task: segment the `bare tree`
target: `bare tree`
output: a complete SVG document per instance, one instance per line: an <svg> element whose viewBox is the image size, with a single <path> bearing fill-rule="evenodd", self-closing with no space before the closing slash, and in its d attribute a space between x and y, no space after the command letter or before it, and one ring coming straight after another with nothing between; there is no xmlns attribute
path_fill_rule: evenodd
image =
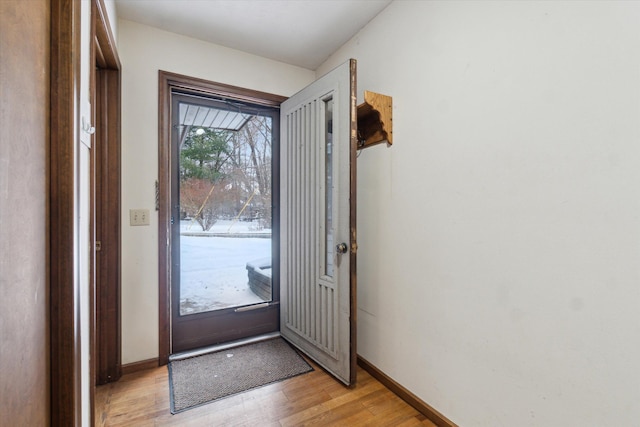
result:
<svg viewBox="0 0 640 427"><path fill-rule="evenodd" d="M220 216L238 217L241 212L244 219L258 219L261 227L271 227L271 197L272 175L271 157L272 143L272 118L255 115L240 130L235 132L210 129L197 133L195 129L188 134L182 147L180 169L181 177L180 198L183 212L198 221L204 230L209 230Z"/></svg>
<svg viewBox="0 0 640 427"><path fill-rule="evenodd" d="M262 226L271 227L271 183L272 170L271 163L272 135L272 118L262 116L254 116L235 136L235 154L233 158L234 169L231 174L243 188L243 199L247 200L252 197L251 213L260 219Z"/></svg>

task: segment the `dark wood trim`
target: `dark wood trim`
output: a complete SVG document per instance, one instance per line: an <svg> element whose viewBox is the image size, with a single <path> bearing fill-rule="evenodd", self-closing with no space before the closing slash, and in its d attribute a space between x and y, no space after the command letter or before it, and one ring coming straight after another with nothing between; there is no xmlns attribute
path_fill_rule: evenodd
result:
<svg viewBox="0 0 640 427"><path fill-rule="evenodd" d="M161 178L171 173L169 163L171 134L170 130L171 116L171 76L167 73L160 71L158 80L159 84L159 104L158 109L159 113L158 128L159 141L158 146L158 157L159 161L158 172L158 202L159 206L158 217L159 237L158 241L159 265L159 362L161 366L167 364L171 350L170 331L170 287L171 267L169 246L167 242L170 236L169 221L170 209L166 208L170 199L170 183Z"/></svg>
<svg viewBox="0 0 640 427"><path fill-rule="evenodd" d="M146 370L156 368L160 366L158 358L149 359L132 363L126 364L122 366L122 375L125 375Z"/></svg>
<svg viewBox="0 0 640 427"><path fill-rule="evenodd" d="M92 64L94 64L91 81L93 120L96 130L93 140L92 158L96 160L92 172L95 183L95 211L92 216L95 220L95 239L92 252L95 260L95 296L94 303L95 311L91 317L95 319L94 338L95 343L92 347L92 366L95 372L91 377L94 384L103 384L119 380L121 373L121 312L120 308L121 288L121 165L120 157L121 149L121 91L120 62L103 0L92 0Z"/></svg>
<svg viewBox="0 0 640 427"><path fill-rule="evenodd" d="M205 80L167 72L160 70L158 79L159 101L158 133L159 137L158 150L158 163L159 243L158 252L159 258L159 365L167 365L171 349L171 334L170 325L171 307L170 300L171 256L169 243L171 238L170 221L170 212L171 188L168 178L171 165L171 134L170 130L172 101L171 97L172 91L178 91L183 94L200 95L209 97L231 99L269 107L279 107L286 97Z"/></svg>
<svg viewBox="0 0 640 427"><path fill-rule="evenodd" d="M457 425L448 419L442 414L431 406L416 396L365 359L358 355L358 365L362 367L367 372L395 394L425 416L433 423L439 427L457 427Z"/></svg>
<svg viewBox="0 0 640 427"><path fill-rule="evenodd" d="M97 268L96 297L96 356L97 371L96 384L103 384L118 380L121 375L121 315L120 311L121 285L121 239L120 142L120 74L118 70L98 69L96 73L96 108L98 118L96 124L96 179L97 183L96 194L96 239L100 244L100 249L96 251Z"/></svg>
<svg viewBox="0 0 640 427"><path fill-rule="evenodd" d="M183 93L189 93L195 95L202 94L200 95L226 98L271 107L278 107L288 97L248 89L187 76L159 70L160 78L173 90L179 90Z"/></svg>
<svg viewBox="0 0 640 427"><path fill-rule="evenodd" d="M79 303L79 289L76 268L76 216L75 149L79 141L78 118L80 83L80 0L51 0L51 97L50 101L51 117L50 154L50 254L51 380L51 426L81 426L81 365L80 332L78 327Z"/></svg>
<svg viewBox="0 0 640 427"><path fill-rule="evenodd" d="M95 0L93 1L95 23L96 22L101 24L96 26L95 36L101 51L102 60L105 62L101 67L115 70L119 70L122 68L117 50L114 36L112 32L110 23L104 0Z"/></svg>

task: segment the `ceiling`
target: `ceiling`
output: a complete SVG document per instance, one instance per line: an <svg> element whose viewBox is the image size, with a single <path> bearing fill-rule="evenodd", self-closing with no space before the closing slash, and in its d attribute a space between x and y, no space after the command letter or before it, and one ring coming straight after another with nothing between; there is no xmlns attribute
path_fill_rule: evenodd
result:
<svg viewBox="0 0 640 427"><path fill-rule="evenodd" d="M308 69L314 70L388 5L393 0L115 0L117 13L119 18L137 22L175 33L199 39Z"/></svg>

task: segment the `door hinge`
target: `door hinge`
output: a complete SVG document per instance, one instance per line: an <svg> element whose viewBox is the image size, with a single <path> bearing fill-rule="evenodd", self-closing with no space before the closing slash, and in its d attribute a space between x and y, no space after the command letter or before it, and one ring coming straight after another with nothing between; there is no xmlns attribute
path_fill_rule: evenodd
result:
<svg viewBox="0 0 640 427"><path fill-rule="evenodd" d="M97 252L101 251L101 241L96 241L95 244L95 251Z"/></svg>

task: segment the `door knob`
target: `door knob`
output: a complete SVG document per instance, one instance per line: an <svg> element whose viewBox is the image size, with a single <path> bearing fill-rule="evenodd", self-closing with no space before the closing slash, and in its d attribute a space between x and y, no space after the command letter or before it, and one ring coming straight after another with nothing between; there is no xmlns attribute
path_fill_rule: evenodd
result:
<svg viewBox="0 0 640 427"><path fill-rule="evenodd" d="M336 246L336 252L342 254L347 253L348 249L348 247L346 243L341 243Z"/></svg>

